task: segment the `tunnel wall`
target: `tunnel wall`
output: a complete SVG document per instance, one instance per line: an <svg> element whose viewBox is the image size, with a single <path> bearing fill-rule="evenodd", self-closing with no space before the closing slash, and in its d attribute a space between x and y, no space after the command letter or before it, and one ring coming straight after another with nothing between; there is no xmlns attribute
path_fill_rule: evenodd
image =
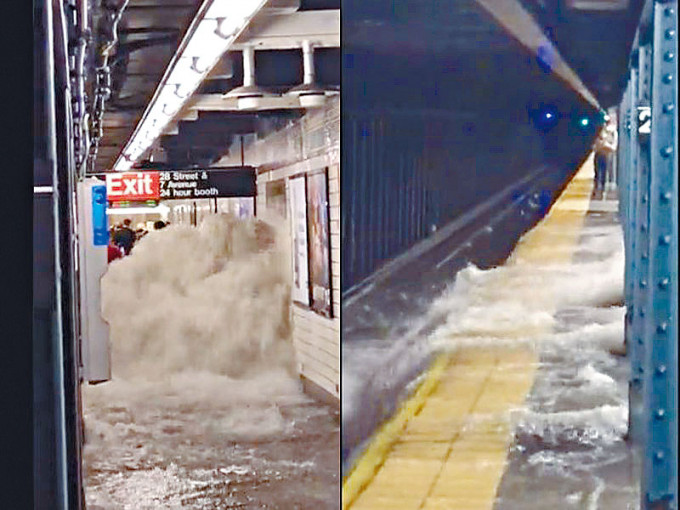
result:
<svg viewBox="0 0 680 510"><path fill-rule="evenodd" d="M424 53L422 49L405 52L377 52L365 47L353 47L349 44L344 47L342 132L342 160L344 165L341 237L343 241L342 294L347 298L373 274L387 263L430 235L543 166L566 176L589 150L593 133L579 133L573 122L582 115L595 115L594 109L554 75L540 68L534 56L523 48L509 42L505 52L493 54L480 50L470 53ZM531 115L545 106L555 107L561 119L557 125L545 132L537 128Z"/></svg>
<svg viewBox="0 0 680 510"><path fill-rule="evenodd" d="M298 120L292 121L282 129L249 139L244 148L244 163L258 168L257 179L256 215L260 216L269 210L285 216L292 230L289 208L291 193L289 184L292 177L311 175L323 169L327 169L327 189L329 208L330 266L332 317L327 317L300 303L292 302L291 309L294 342L299 374L316 389L320 389L335 401L339 401L340 393L340 154L340 99L336 96L329 99L325 107L310 110ZM241 164L240 151L234 151L221 160L217 165Z"/></svg>
<svg viewBox="0 0 680 510"><path fill-rule="evenodd" d="M527 126L510 127L489 119L477 119L474 127L454 114L449 117L431 118L426 114L393 112L388 114L359 114L346 116L343 136L347 149L347 183L343 208L343 238L346 242L343 275L344 289L366 277L376 268L443 226L494 193L511 184L538 162L541 149ZM527 147L526 167L513 168L513 144ZM487 143L482 154L479 147L480 140Z"/></svg>
<svg viewBox="0 0 680 510"><path fill-rule="evenodd" d="M343 138L346 149L342 231L343 247L343 292L349 290L387 262L463 214L544 165L562 173L581 158L587 149L586 140L574 140L572 148L549 158L546 153L547 141L527 122L511 126L502 120L477 118L473 128L464 120L456 117L433 119L426 114L371 114L358 113L344 118Z"/></svg>

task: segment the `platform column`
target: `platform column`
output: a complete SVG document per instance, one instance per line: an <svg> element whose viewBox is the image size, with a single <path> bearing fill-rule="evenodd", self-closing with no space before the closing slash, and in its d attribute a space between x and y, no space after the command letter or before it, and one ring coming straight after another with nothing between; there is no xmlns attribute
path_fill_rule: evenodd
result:
<svg viewBox="0 0 680 510"><path fill-rule="evenodd" d="M648 142L640 133L640 124L639 107L646 105L648 95L644 89L650 78L645 79L647 48L641 47L634 54L634 66L631 73L632 97L631 111L630 178L629 202L630 206L629 221L629 229L631 240L627 257L629 264L628 279L626 283L628 294L626 324L627 328L628 346L630 350L631 372L629 391L629 436L637 446L641 444L644 433L643 414L644 352L643 325L647 311L643 298L643 288L646 284L645 241L647 237L647 214L646 210L648 190L649 174L648 163L649 159Z"/></svg>
<svg viewBox="0 0 680 510"><path fill-rule="evenodd" d="M644 397L646 429L642 487L643 509L677 509L677 248L677 112L676 108L677 86L677 2L655 2L653 28L654 45L652 83L651 185L650 192L650 278L647 294L650 310L650 320L646 321L645 336L646 340Z"/></svg>
<svg viewBox="0 0 680 510"><path fill-rule="evenodd" d="M626 222L628 207L627 199L628 185L628 169L627 169L629 145L630 105L630 75L622 99L618 109L618 145L616 162L617 168L616 176L617 178L617 187L619 191L619 219L624 231L624 242L627 243L628 239L628 235Z"/></svg>

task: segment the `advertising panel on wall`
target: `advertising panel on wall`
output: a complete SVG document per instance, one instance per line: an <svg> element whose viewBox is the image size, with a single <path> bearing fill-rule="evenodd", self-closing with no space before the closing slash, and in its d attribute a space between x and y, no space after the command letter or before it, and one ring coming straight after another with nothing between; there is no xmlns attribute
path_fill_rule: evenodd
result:
<svg viewBox="0 0 680 510"><path fill-rule="evenodd" d="M292 299L297 302L309 307L309 277L307 231L307 205L305 176L290 179L289 184L290 201L289 199L293 250L292 262L293 264L293 278Z"/></svg>
<svg viewBox="0 0 680 510"><path fill-rule="evenodd" d="M307 182L309 249L310 260L311 308L317 312L332 319L332 298L330 260L329 206L328 199L328 189L327 168L322 171L308 175Z"/></svg>

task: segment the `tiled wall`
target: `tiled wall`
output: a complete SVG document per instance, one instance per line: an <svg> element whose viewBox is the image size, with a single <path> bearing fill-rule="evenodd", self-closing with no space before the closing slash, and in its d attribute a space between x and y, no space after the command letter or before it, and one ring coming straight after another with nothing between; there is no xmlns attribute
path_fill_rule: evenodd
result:
<svg viewBox="0 0 680 510"><path fill-rule="evenodd" d="M282 129L260 139L250 139L244 149L244 164L258 167L257 188L258 186L257 207L258 214L267 208L267 183L284 179L286 184L286 197L288 197L288 177L328 168L330 223L331 279L332 283L333 318L329 319L299 304L292 304L293 334L300 374L335 397L339 399L340 369L340 103L338 96L330 99L325 107L309 111L300 119L289 123ZM217 165L240 165L240 151L232 151L238 153L223 158Z"/></svg>
<svg viewBox="0 0 680 510"><path fill-rule="evenodd" d="M163 202L170 210L168 214L168 221L177 224L191 224L191 219L194 203L196 207L196 223L200 224L203 218L212 214L215 212L215 199L196 199L194 200L168 200ZM241 217L252 216L253 208L253 198L217 198L217 212L224 213L230 213L236 216Z"/></svg>

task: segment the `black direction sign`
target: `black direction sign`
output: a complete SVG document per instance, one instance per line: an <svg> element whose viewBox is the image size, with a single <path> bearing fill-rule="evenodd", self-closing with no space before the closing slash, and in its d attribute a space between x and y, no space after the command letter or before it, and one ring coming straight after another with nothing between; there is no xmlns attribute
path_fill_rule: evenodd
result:
<svg viewBox="0 0 680 510"><path fill-rule="evenodd" d="M254 167L231 167L229 168L222 168L186 170L171 170L159 172L160 188L160 200L238 197L254 197L256 193L255 171Z"/></svg>
<svg viewBox="0 0 680 510"><path fill-rule="evenodd" d="M638 112L638 134L649 135L651 134L651 129L652 115L650 106L638 106L637 110Z"/></svg>

